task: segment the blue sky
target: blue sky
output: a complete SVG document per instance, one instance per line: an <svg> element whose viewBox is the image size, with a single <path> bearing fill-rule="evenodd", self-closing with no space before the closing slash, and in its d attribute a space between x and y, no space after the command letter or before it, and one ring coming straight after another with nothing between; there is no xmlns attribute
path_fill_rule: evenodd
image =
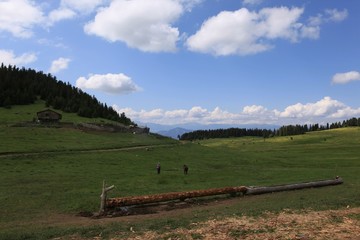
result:
<svg viewBox="0 0 360 240"><path fill-rule="evenodd" d="M146 123L175 124L195 122L205 124L216 123L227 124L296 124L333 122L360 116L360 102L358 96L360 92L360 4L357 0L212 0L39 0L0 0L0 62L38 70L54 75L58 79L78 87L137 122Z"/></svg>

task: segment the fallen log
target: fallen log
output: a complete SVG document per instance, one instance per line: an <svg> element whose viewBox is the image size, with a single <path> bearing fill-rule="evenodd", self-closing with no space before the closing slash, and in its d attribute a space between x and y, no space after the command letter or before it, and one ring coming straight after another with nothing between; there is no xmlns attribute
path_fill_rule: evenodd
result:
<svg viewBox="0 0 360 240"><path fill-rule="evenodd" d="M338 177L332 180L325 180L319 181L309 182L294 184L279 185L275 186L261 187L249 187L246 192L246 195L255 195L269 193L274 192L285 191L302 189L307 188L312 188L328 186L342 184L343 182L344 181L340 178Z"/></svg>
<svg viewBox="0 0 360 240"><path fill-rule="evenodd" d="M203 197L207 196L220 195L225 194L246 193L248 188L244 186L234 187L217 188L205 190L199 190L183 192L175 192L159 194L142 196L127 197L117 198L111 198L107 199L106 204L107 207L110 208L126 206L145 204L151 203L171 201L172 200L184 200L190 198Z"/></svg>
<svg viewBox="0 0 360 240"><path fill-rule="evenodd" d="M244 195L254 195L274 192L294 190L307 188L311 188L327 186L342 184L343 180L337 176L336 179L330 180L325 180L310 182L291 184L273 186L263 187L244 187L246 186L233 187L217 188L205 190L199 190L183 192L175 192L159 194L140 196L113 198L106 199L106 208L112 208L128 206L147 204L152 203L165 202L175 200L184 200L189 198L193 198L209 196L218 195L229 194L233 194L240 193Z"/></svg>

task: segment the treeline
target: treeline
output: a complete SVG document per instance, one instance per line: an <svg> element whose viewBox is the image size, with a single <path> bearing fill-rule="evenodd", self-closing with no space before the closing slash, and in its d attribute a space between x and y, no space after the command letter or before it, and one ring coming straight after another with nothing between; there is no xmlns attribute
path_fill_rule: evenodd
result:
<svg viewBox="0 0 360 240"><path fill-rule="evenodd" d="M113 108L99 102L96 98L69 84L57 80L56 77L50 74L46 74L41 71L36 71L31 69L19 68L9 65L8 67L1 63L0 70L0 107L11 108L12 105L23 105L32 104L39 98L45 101L47 107L51 106L55 109L71 113L77 113L79 116L91 118L102 118L111 120L122 123L126 125L135 124L123 113L119 115Z"/></svg>
<svg viewBox="0 0 360 240"><path fill-rule="evenodd" d="M198 130L191 132L185 133L181 135L180 140L200 140L212 138L220 138L241 137L247 136L264 137L268 137L273 135L274 131L266 129L256 129L236 128L228 128L230 129L226 129L204 130Z"/></svg>
<svg viewBox="0 0 360 240"><path fill-rule="evenodd" d="M214 138L220 138L241 137L250 136L267 138L277 136L287 136L305 134L306 132L317 131L339 128L356 126L360 126L360 118L351 118L351 119L333 123L324 125L317 124L307 125L289 125L283 126L276 130L262 129L256 129L234 128L225 129L205 130L198 130L191 132L185 133L179 137L180 140L200 140Z"/></svg>
<svg viewBox="0 0 360 240"><path fill-rule="evenodd" d="M345 120L341 122L330 123L332 124L327 123L326 125L314 124L306 125L308 124L302 125L289 125L280 127L275 133L274 135L281 136L299 135L307 132L316 131L326 130L331 129L347 127L360 126L360 118L350 118L352 119Z"/></svg>

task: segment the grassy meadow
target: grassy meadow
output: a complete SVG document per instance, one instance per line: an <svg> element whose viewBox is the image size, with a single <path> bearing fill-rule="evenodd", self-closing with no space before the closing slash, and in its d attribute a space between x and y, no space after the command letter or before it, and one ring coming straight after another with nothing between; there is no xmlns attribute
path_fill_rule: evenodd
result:
<svg viewBox="0 0 360 240"><path fill-rule="evenodd" d="M117 133L84 132L76 129L11 127L13 123L31 120L36 112L43 109L39 105L20 106L9 109L0 109L0 235L0 239L47 239L76 234L83 237L96 237L101 233L103 237L111 237L113 233L127 235L131 226L141 230L150 229L160 231L181 226L187 228L193 222L236 215L258 215L265 211L277 212L283 209L335 209L360 206L360 128L347 128L307 133L303 135L288 137L277 137L268 139L247 137L243 138L214 139L192 142L181 142L153 135L140 135ZM104 178L109 185L115 184L116 188L109 193L110 197L139 195L232 186L262 186L328 179L332 179L336 176L341 176L345 183L337 186L277 193L255 196L240 197L229 206L215 205L210 208L196 208L164 218L154 217L139 218L130 222L123 221L106 224L98 224L94 219L94 224L83 226L72 223L55 223L56 216L74 216L80 212L95 212L99 210L101 188ZM90 122L74 115L63 113L63 121ZM185 176L182 172L182 164L189 165L189 174ZM157 176L155 168L157 162L161 163L162 169L161 174Z"/></svg>

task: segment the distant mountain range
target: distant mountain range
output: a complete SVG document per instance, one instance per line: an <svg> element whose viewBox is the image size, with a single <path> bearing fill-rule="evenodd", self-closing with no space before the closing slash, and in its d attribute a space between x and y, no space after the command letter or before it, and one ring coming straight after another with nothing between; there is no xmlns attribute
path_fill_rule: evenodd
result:
<svg viewBox="0 0 360 240"><path fill-rule="evenodd" d="M157 133L161 135L170 137L176 139L180 138L178 137L185 133L193 131L194 130L191 130L179 127L176 127L168 130L164 130L156 132Z"/></svg>
<svg viewBox="0 0 360 240"><path fill-rule="evenodd" d="M262 129L277 129L281 126L277 125L265 124L206 124L192 123L172 125L164 125L152 123L138 123L142 126L146 126L150 128L150 132L157 133L161 135L170 137L176 139L180 136L185 133L194 131L199 130L206 130L221 129L236 128L257 129L255 128Z"/></svg>

